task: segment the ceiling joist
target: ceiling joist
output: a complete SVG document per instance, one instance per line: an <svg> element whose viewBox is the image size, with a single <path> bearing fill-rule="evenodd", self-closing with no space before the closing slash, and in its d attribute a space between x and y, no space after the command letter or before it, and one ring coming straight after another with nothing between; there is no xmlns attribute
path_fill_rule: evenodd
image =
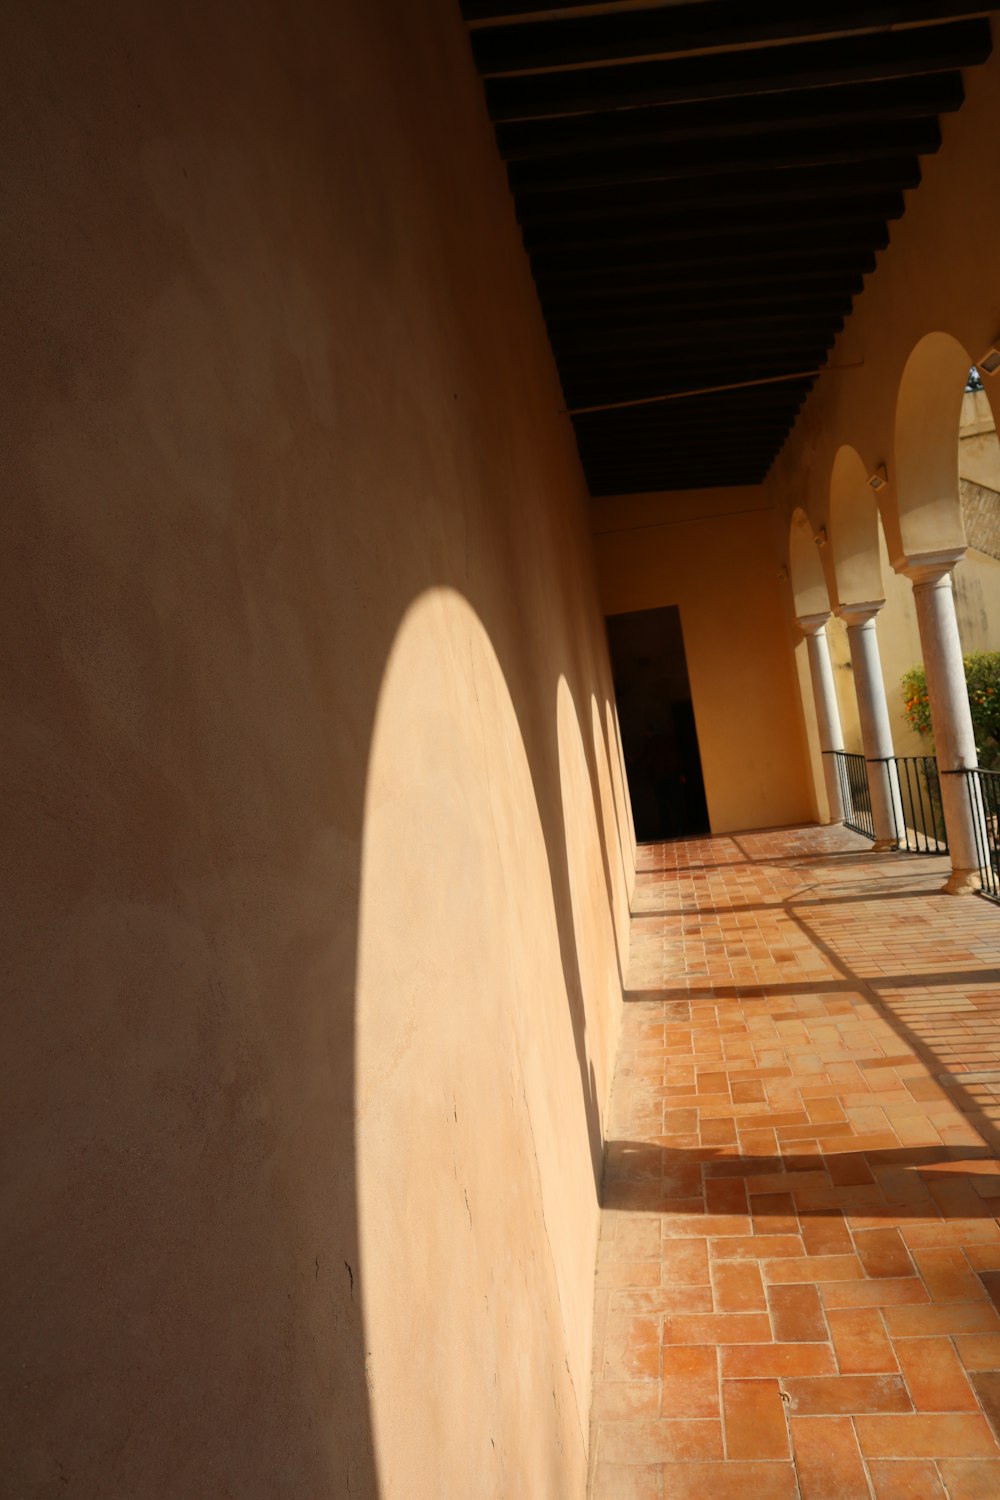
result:
<svg viewBox="0 0 1000 1500"><path fill-rule="evenodd" d="M962 107L963 71L984 62L991 50L989 10L955 0L847 0L808 7L787 0L547 0L465 0L462 7L508 179L592 493L760 482L780 449L852 308L921 178L921 161L941 146L941 120Z"/></svg>

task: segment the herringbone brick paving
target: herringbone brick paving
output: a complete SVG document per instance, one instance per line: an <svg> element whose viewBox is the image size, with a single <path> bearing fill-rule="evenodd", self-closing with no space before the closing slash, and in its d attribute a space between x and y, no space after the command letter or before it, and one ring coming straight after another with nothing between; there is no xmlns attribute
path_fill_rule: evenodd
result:
<svg viewBox="0 0 1000 1500"><path fill-rule="evenodd" d="M1000 911L977 898L936 895L947 873L943 860L877 854L848 830L811 828L643 847L634 905L626 1014L610 1117L596 1300L591 1489L593 1500L712 1500L1000 1500L1000 1162Z"/></svg>

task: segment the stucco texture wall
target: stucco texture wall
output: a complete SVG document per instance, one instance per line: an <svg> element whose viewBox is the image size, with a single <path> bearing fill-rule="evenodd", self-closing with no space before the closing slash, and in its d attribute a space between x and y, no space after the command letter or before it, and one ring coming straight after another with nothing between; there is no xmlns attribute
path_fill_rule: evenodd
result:
<svg viewBox="0 0 1000 1500"><path fill-rule="evenodd" d="M11 1496L97 1500L511 1497L582 1496L602 1122L617 1034L633 855L581 474L460 15L452 0L140 4L39 1L6 14L1 87L4 212L3 661L5 1056L3 1467Z"/></svg>
<svg viewBox="0 0 1000 1500"><path fill-rule="evenodd" d="M606 615L671 605L679 606L711 826L714 833L811 821L816 816L791 640L776 579L773 511L759 488L740 488L626 496L592 501L591 510L602 602Z"/></svg>

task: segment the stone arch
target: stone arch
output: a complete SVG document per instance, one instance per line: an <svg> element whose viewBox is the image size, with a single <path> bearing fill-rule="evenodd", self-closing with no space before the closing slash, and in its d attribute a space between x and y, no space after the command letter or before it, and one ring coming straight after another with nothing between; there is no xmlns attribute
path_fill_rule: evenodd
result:
<svg viewBox="0 0 1000 1500"><path fill-rule="evenodd" d="M837 451L831 472L830 491L830 543L837 601L841 605L882 602L885 597L880 558L878 509L864 464L856 449L844 444Z"/></svg>
<svg viewBox="0 0 1000 1500"><path fill-rule="evenodd" d="M963 345L951 335L940 331L926 334L913 349L903 370L896 402L894 485L902 554L909 557L964 549L966 543L959 489L958 437L964 389L972 359Z"/></svg>
<svg viewBox="0 0 1000 1500"><path fill-rule="evenodd" d="M800 619L821 614L829 614L831 610L830 595L812 524L804 509L797 507L791 518L789 545L789 565L796 617Z"/></svg>

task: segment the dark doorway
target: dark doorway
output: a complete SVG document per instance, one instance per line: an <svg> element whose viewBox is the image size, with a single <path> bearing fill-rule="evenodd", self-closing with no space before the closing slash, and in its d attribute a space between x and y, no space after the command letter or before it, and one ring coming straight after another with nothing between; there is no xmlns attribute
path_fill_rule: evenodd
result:
<svg viewBox="0 0 1000 1500"><path fill-rule="evenodd" d="M709 822L678 607L668 607L611 616L606 619L616 698L637 840L651 842L709 832Z"/></svg>

